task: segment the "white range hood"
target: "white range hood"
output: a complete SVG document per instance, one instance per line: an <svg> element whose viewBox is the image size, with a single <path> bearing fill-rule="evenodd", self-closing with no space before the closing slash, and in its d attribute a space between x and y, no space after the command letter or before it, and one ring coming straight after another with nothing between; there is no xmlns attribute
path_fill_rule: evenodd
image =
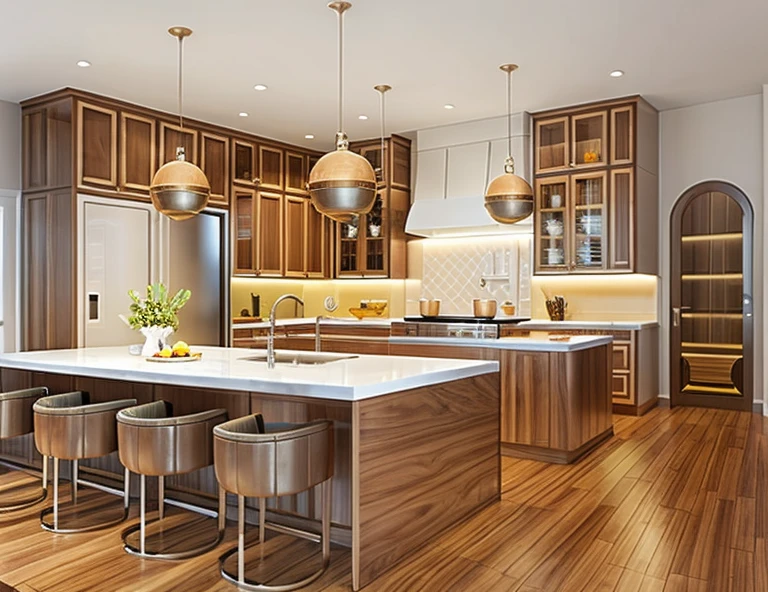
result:
<svg viewBox="0 0 768 592"><path fill-rule="evenodd" d="M490 217L484 205L484 196L444 199L424 199L415 201L412 205L406 223L405 230L408 234L425 237L439 237L485 235L533 234L533 215L516 224L500 224Z"/></svg>
<svg viewBox="0 0 768 592"><path fill-rule="evenodd" d="M408 234L426 237L521 234L533 234L533 216L514 224L500 224L491 218L484 206L484 194L489 182L504 171L504 162L508 154L507 125L506 116L489 119L450 125L418 131L416 136L415 183L412 203L405 229ZM512 115L512 151L518 174L530 182L532 177L530 133L531 128L530 115L524 112Z"/></svg>

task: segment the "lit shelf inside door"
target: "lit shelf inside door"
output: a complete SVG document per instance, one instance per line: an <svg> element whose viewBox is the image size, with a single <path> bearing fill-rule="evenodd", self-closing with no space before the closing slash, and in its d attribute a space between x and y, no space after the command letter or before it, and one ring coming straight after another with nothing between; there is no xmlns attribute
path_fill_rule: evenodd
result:
<svg viewBox="0 0 768 592"><path fill-rule="evenodd" d="M743 273L723 273L721 274L682 274L682 280L699 280L722 279L743 279Z"/></svg>
<svg viewBox="0 0 768 592"><path fill-rule="evenodd" d="M694 235L682 236L682 242L700 242L720 240L739 240L743 237L742 233L722 233L722 234Z"/></svg>

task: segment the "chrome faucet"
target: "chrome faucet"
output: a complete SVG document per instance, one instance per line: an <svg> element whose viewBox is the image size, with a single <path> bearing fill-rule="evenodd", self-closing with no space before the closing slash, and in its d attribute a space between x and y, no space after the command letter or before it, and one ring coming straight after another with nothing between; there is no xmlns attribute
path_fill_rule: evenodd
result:
<svg viewBox="0 0 768 592"><path fill-rule="evenodd" d="M292 299L304 306L303 300L297 296L292 294L284 294L277 299L272 306L270 311L269 320L270 325L269 330L267 346L267 367L272 370L275 366L275 354L274 349L275 327L276 318L275 317L277 307L283 300Z"/></svg>

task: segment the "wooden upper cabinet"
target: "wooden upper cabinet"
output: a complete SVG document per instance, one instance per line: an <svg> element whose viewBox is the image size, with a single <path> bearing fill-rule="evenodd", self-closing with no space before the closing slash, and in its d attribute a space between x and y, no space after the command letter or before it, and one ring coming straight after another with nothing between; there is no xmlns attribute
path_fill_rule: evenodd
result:
<svg viewBox="0 0 768 592"><path fill-rule="evenodd" d="M307 216L306 229L306 276L312 278L328 278L328 264L331 227L330 220L316 209L312 203L308 201L306 205Z"/></svg>
<svg viewBox="0 0 768 592"><path fill-rule="evenodd" d="M310 205L307 198L291 196L286 196L284 204L285 212L285 223L284 276L289 277L306 277L307 216L307 206Z"/></svg>
<svg viewBox="0 0 768 592"><path fill-rule="evenodd" d="M285 170L285 191L293 194L306 195L307 193L306 185L308 178L307 159L306 155L289 152L285 152L285 159L286 163Z"/></svg>
<svg viewBox="0 0 768 592"><path fill-rule="evenodd" d="M611 124L610 161L611 165L626 165L634 163L634 124L635 114L633 105L625 106L611 109Z"/></svg>
<svg viewBox="0 0 768 592"><path fill-rule="evenodd" d="M120 112L119 184L119 189L128 192L133 192L148 195L152 179L157 169L156 144L156 127L154 119L126 112Z"/></svg>
<svg viewBox="0 0 768 592"><path fill-rule="evenodd" d="M609 268L616 270L631 270L634 262L634 211L635 207L634 200L634 170L631 166L623 169L614 169L610 171L610 205L609 209L610 215L610 255Z"/></svg>
<svg viewBox="0 0 768 592"><path fill-rule="evenodd" d="M589 168L605 166L608 161L608 144L607 139L608 123L607 110L599 110L601 111L576 114L571 117L571 168Z"/></svg>
<svg viewBox="0 0 768 592"><path fill-rule="evenodd" d="M159 129L159 166L176 159L177 146L185 148L185 156L186 160L196 165L199 165L198 154L198 131L186 127L182 128L175 124L161 121Z"/></svg>
<svg viewBox="0 0 768 592"><path fill-rule="evenodd" d="M48 186L47 168L48 164L47 156L46 108L26 113L23 117L23 190L38 190Z"/></svg>
<svg viewBox="0 0 768 592"><path fill-rule="evenodd" d="M283 205L284 196L282 194L259 191L257 195L257 223L256 227L257 255L257 275L279 277L283 275L284 230Z"/></svg>
<svg viewBox="0 0 768 592"><path fill-rule="evenodd" d="M391 143L392 149L391 170L392 186L400 188L409 189L411 184L411 169L410 146L403 143L399 137L393 135Z"/></svg>
<svg viewBox="0 0 768 592"><path fill-rule="evenodd" d="M201 132L200 136L201 146L201 156L200 167L205 174L211 186L210 203L216 205L228 206L229 202L229 138L205 132Z"/></svg>
<svg viewBox="0 0 768 592"><path fill-rule="evenodd" d="M118 113L116 109L106 108L78 101L77 106L77 152L79 156L78 163L78 186L88 185L110 189L116 189L118 182L117 174L118 150L117 130L118 120Z"/></svg>
<svg viewBox="0 0 768 592"><path fill-rule="evenodd" d="M72 186L72 100L68 98L34 109L25 109L23 114L22 135L22 187L24 191L37 191L68 186Z"/></svg>
<svg viewBox="0 0 768 592"><path fill-rule="evenodd" d="M258 183L259 167L258 151L255 144L243 140L235 139L232 143L232 178L234 183L252 186Z"/></svg>
<svg viewBox="0 0 768 592"><path fill-rule="evenodd" d="M254 275L256 270L256 243L255 236L257 213L257 201L255 189L235 187L233 191L232 202L232 211L234 218L234 229L235 233L234 242L234 274L239 275Z"/></svg>
<svg viewBox="0 0 768 592"><path fill-rule="evenodd" d="M536 173L545 173L564 170L569 168L570 161L569 144L569 118L566 116L536 121L535 128L535 163Z"/></svg>
<svg viewBox="0 0 768 592"><path fill-rule="evenodd" d="M284 186L283 171L283 150L266 146L259 146L260 176L260 186L269 189L282 190Z"/></svg>

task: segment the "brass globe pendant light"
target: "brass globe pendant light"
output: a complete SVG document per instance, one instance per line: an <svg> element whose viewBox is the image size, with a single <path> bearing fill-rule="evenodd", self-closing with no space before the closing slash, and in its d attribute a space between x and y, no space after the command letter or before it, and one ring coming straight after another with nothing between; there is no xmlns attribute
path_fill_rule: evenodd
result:
<svg viewBox="0 0 768 592"><path fill-rule="evenodd" d="M343 90L343 14L352 6L348 1L329 2L328 7L338 14L338 47L339 51L338 70L338 130L336 136L336 150L328 153L318 160L310 173L307 187L313 204L318 211L331 219L344 223L352 222L354 216L368 213L374 205L376 194L376 177L373 168L365 158L348 150L348 138L343 130Z"/></svg>
<svg viewBox="0 0 768 592"><path fill-rule="evenodd" d="M383 84L374 86L374 90L378 92L380 96L380 126L381 146L380 167L378 173L380 173L382 182L384 178L385 156L385 99L384 94L393 88L389 85Z"/></svg>
<svg viewBox="0 0 768 592"><path fill-rule="evenodd" d="M158 211L174 220L184 220L193 217L206 207L210 193L210 184L202 170L193 164L185 160L185 151L183 147L176 147L176 159L165 164L155 174L150 187L150 194L153 205ZM178 93L179 126L183 129L182 100L183 39L192 34L191 30L185 27L171 27L168 32L179 40Z"/></svg>
<svg viewBox="0 0 768 592"><path fill-rule="evenodd" d="M505 64L499 67L502 71L506 72L508 81L507 90L508 155L505 161L504 173L498 176L491 181L486 191L485 198L485 206L491 217L499 223L512 224L520 221L530 216L533 211L533 191L529 183L521 177L514 174L515 169L512 154L512 99L512 73L519 67L514 64Z"/></svg>

